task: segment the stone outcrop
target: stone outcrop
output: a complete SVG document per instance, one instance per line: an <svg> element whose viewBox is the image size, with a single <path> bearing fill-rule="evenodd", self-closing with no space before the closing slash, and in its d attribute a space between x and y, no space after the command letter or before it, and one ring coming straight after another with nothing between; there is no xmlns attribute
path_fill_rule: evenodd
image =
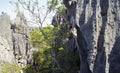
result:
<svg viewBox="0 0 120 73"><path fill-rule="evenodd" d="M9 15L5 14L7 13L2 12L2 15L0 15L0 36L7 40L10 45L11 49L12 47L12 39L11 41L12 37L11 31L10 27L11 27L10 23L11 21Z"/></svg>
<svg viewBox="0 0 120 73"><path fill-rule="evenodd" d="M9 63L14 64L15 62L14 53L13 55L13 51L12 47L13 49L12 44L12 39L11 41L12 38L10 26L10 18L6 13L2 13L2 15L0 15L0 73L1 73L1 68L2 64Z"/></svg>
<svg viewBox="0 0 120 73"><path fill-rule="evenodd" d="M32 47L29 41L29 32L26 20L24 14L20 12L18 12L16 17L14 21L12 22L11 23L12 34L13 48L16 61L16 62L19 66L23 67L27 64L32 62L32 59L31 54L32 56L31 51Z"/></svg>
<svg viewBox="0 0 120 73"><path fill-rule="evenodd" d="M9 41L4 38L0 36L0 73L1 73L1 68L2 64L9 63L14 64L15 62L15 60L14 56L13 51L11 48L9 43L7 42Z"/></svg>
<svg viewBox="0 0 120 73"><path fill-rule="evenodd" d="M11 21L9 16L5 13L2 13L1 17L0 15L0 66L5 63L17 64L21 67L23 68L26 64L28 64L32 63L32 51L33 53L32 47L29 41L29 31L26 20L23 14L24 13L18 12L14 21Z"/></svg>
<svg viewBox="0 0 120 73"><path fill-rule="evenodd" d="M67 8L66 13L64 18L66 23L71 27L72 32L74 36L75 42L76 42L75 45L79 51L80 55L81 64L80 71L79 73L119 73L120 71L120 32L120 0L63 0L66 7ZM59 18L61 20L58 15L58 17L54 17L53 22L54 20L53 25L55 25L55 23L59 22Z"/></svg>

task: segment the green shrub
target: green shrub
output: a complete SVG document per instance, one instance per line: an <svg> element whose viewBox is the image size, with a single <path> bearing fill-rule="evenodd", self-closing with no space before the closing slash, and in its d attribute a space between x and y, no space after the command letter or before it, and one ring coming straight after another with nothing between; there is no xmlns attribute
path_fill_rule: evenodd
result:
<svg viewBox="0 0 120 73"><path fill-rule="evenodd" d="M20 72L21 68L20 67L14 64L5 63L7 64L3 64L2 67L2 73L21 73L21 70Z"/></svg>
<svg viewBox="0 0 120 73"><path fill-rule="evenodd" d="M34 69L33 66L28 64L29 65L25 65L27 66L24 68L24 73L34 73Z"/></svg>

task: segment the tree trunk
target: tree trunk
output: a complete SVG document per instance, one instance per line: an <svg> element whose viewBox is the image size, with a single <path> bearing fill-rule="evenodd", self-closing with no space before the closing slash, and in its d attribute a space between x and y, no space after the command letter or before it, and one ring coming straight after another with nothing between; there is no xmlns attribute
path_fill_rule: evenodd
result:
<svg viewBox="0 0 120 73"><path fill-rule="evenodd" d="M80 69L80 73L119 73L120 71L120 0L64 0L64 3L67 9L67 14L70 21L69 21L71 26L73 30L73 33L75 37L76 41L76 45L78 45L78 47L80 55L81 65Z"/></svg>

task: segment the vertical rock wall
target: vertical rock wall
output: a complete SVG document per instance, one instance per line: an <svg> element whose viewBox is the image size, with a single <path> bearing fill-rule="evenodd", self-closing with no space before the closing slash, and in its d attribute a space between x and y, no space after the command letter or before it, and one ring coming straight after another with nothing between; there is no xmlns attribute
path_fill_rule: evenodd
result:
<svg viewBox="0 0 120 73"><path fill-rule="evenodd" d="M0 15L0 36L7 40L10 45L11 49L12 47L12 39L11 41L12 37L11 32L10 26L11 28L10 21L11 23L9 15L7 15L7 13L2 12L2 15Z"/></svg>
<svg viewBox="0 0 120 73"><path fill-rule="evenodd" d="M120 33L120 0L64 0L64 3L67 9L67 15L70 20L68 20L70 27L71 25L73 30L73 34L76 33L77 33L76 38L75 37L77 43L80 54L81 64L80 73L119 73L120 71Z"/></svg>
<svg viewBox="0 0 120 73"><path fill-rule="evenodd" d="M2 64L9 63L14 64L15 62L15 60L13 52L12 43L12 39L11 41L12 38L10 26L10 18L6 13L2 13L2 15L0 15L0 73L1 73L1 68Z"/></svg>
<svg viewBox="0 0 120 73"><path fill-rule="evenodd" d="M18 13L14 21L11 22L9 15L5 14L7 13L2 13L2 15L0 17L0 69L2 65L2 64L7 63L13 64L17 64L21 67L23 67L21 68L25 67L26 64L32 63L32 47L29 41L29 29L28 31L29 27L27 25L26 20L23 14L24 13L19 12Z"/></svg>
<svg viewBox="0 0 120 73"><path fill-rule="evenodd" d="M27 24L24 14L20 12L18 12L16 18L15 19L11 24L12 34L13 48L16 61L16 62L19 66L23 67L27 64L32 62L32 56L31 58L32 52L31 53L32 46L30 45L29 38L29 32L28 28L29 28L27 25Z"/></svg>

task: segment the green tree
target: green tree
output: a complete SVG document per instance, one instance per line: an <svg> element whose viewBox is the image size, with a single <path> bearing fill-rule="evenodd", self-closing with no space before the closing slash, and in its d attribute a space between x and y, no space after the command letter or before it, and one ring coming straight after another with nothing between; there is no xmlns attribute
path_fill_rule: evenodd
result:
<svg viewBox="0 0 120 73"><path fill-rule="evenodd" d="M43 35L41 31L38 30L40 29L37 29L33 31L30 32L30 37L31 35L30 40L34 47L39 48L41 48L47 46L51 46L52 45L54 41L53 42L54 38L53 27L51 26L47 26L43 28L43 31L46 36Z"/></svg>
<svg viewBox="0 0 120 73"><path fill-rule="evenodd" d="M78 52L74 52L74 49L70 47L67 45L65 44L69 41L65 39L67 39L71 36L73 36L69 33L71 32L67 32L65 36L62 29L59 28L63 25L56 27L54 27L48 26L43 28L43 32L47 35L47 39L45 38L39 30L40 29L37 29L33 31L31 31L31 42L34 46L34 47L38 48L38 51L33 54L33 59L34 63L33 66L32 66L28 66L25 71L29 71L29 67L31 72L32 68L34 70L33 71L42 73L40 72L44 73L50 73L48 72L55 73L68 73L66 72L70 71L70 73L72 73L78 70L79 70L79 65L80 63L79 58L79 54ZM55 45L55 40L56 38L60 38L61 41L56 44L58 45ZM33 68L31 67L35 67Z"/></svg>
<svg viewBox="0 0 120 73"><path fill-rule="evenodd" d="M33 54L33 66L36 67L32 69L36 69L32 71L45 73L47 70L47 72L51 70L49 69L51 65L52 61L52 59L51 55L50 50L52 47L51 45L55 44L53 43L54 39L53 32L53 27L49 26L45 27L43 27L43 31L45 35L46 33L46 37L45 37L41 34L43 33L38 30L40 29L36 29L30 32L30 36L31 36L30 40L34 47L38 49L38 51L34 53ZM31 68L31 66L30 66L27 68ZM27 70L26 70L24 71L29 71Z"/></svg>
<svg viewBox="0 0 120 73"><path fill-rule="evenodd" d="M24 71L26 72L24 73L31 73L29 72L40 73L73 73L77 72L77 70L79 70L80 60L78 56L79 56L79 54L78 52L74 52L74 48L68 46L72 44L65 45L69 42L70 38L72 35L70 27L67 22L60 24L61 23L57 23L57 26L51 27L42 27L43 24L45 20L46 19L48 14L52 11L56 11L60 14L60 18L64 18L65 13L66 9L63 3L64 2L60 2L57 0L48 0L48 6L46 10L46 13L45 18L44 16L42 20L40 16L41 14L38 0L27 0L29 1L22 0L18 0L18 2L16 2L16 4L19 8L19 4L33 16L31 17L36 19L31 22L34 22L39 25L40 25L38 29L35 30L30 33L31 38L31 42L35 48L38 48L38 51L33 54L33 65L27 65ZM62 30L64 29L67 29L67 31Z"/></svg>

